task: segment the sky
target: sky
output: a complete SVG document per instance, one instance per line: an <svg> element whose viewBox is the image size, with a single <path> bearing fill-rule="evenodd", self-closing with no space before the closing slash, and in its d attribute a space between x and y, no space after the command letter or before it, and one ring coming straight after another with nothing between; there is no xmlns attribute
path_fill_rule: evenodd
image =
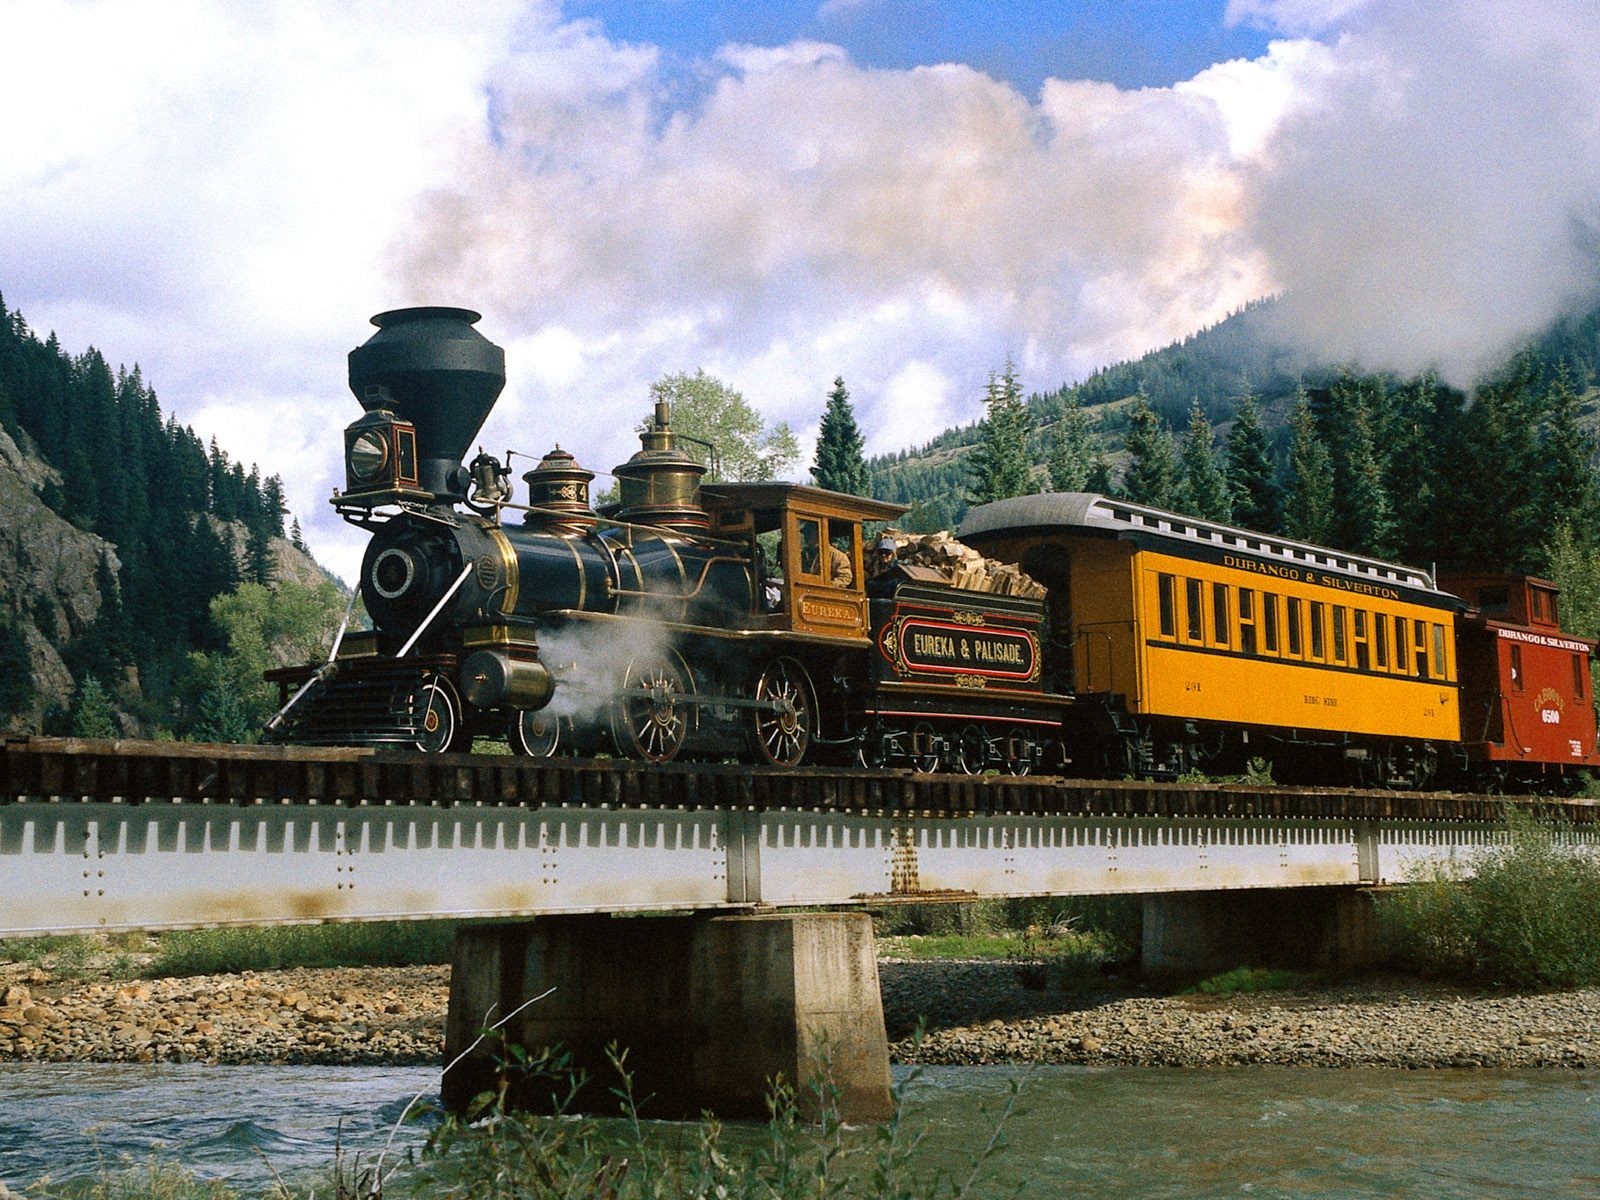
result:
<svg viewBox="0 0 1600 1200"><path fill-rule="evenodd" d="M165 409L237 458L284 477L289 502L319 560L352 580L366 540L325 503L342 478L340 430L360 413L345 384L345 354L370 334L369 315L415 302L471 307L508 356L509 384L479 441L538 457L559 443L602 474L632 454L652 379L702 367L800 435L807 467L827 391L843 375L871 453L898 450L979 415L986 377L1012 359L1027 390L1047 390L1205 327L1258 296L1281 294L1280 335L1316 354L1381 370L1437 369L1460 384L1552 319L1595 302L1600 192L1600 10L1589 0L1176 0L1164 4L861 0L726 4L707 0L257 0L0 0L0 296L38 332L142 370Z"/></svg>

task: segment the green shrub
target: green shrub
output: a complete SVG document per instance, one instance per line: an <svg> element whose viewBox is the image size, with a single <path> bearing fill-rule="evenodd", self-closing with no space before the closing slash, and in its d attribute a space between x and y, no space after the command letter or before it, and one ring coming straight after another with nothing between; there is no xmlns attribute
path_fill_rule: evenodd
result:
<svg viewBox="0 0 1600 1200"><path fill-rule="evenodd" d="M1289 989L1301 986L1315 977L1310 972L1246 967L1239 967L1227 972L1207 978L1195 984L1191 991L1209 995L1227 995Z"/></svg>
<svg viewBox="0 0 1600 1200"><path fill-rule="evenodd" d="M1379 909L1390 950L1397 958L1426 971L1522 986L1573 986L1600 982L1600 855L1575 843L1567 829L1513 818L1503 842L1473 854L1462 864L1436 863L1419 872L1410 883L1384 896Z"/></svg>
<svg viewBox="0 0 1600 1200"><path fill-rule="evenodd" d="M165 933L150 973L156 976L179 976L282 969L294 967L403 966L449 963L452 954L455 924L447 921L420 922L362 922L255 928L223 928Z"/></svg>

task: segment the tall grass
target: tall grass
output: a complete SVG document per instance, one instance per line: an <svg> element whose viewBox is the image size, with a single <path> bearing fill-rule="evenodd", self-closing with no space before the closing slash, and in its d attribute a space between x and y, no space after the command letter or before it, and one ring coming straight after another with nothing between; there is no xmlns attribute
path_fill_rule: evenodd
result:
<svg viewBox="0 0 1600 1200"><path fill-rule="evenodd" d="M820 1119L806 1121L795 1091L778 1080L769 1094L769 1119L763 1124L726 1126L714 1118L682 1124L641 1120L624 1056L615 1056L617 1116L597 1119L567 1111L582 1081L559 1053L507 1060L501 1090L481 1097L465 1118L448 1117L431 1132L420 1155L337 1151L326 1177L314 1181L280 1180L251 1194L196 1177L175 1163L158 1160L103 1169L93 1180L43 1181L23 1194L43 1200L238 1200L247 1194L284 1200L587 1200L957 1200L972 1195L990 1161L1006 1147L1005 1127L1020 1099L1021 1085L1013 1079L1004 1102L994 1109L980 1104L979 1138L956 1169L926 1165L921 1130L912 1125L906 1094L918 1078L913 1072L894 1090L894 1114L886 1124L870 1128L846 1127L839 1117L837 1093L822 1085L815 1093ZM557 1099L554 1116L509 1113L503 1105L512 1074L538 1076Z"/></svg>
<svg viewBox="0 0 1600 1200"><path fill-rule="evenodd" d="M225 928L165 933L149 973L155 976L181 976L307 967L402 966L449 963L452 953L455 923L447 921L368 922L253 928Z"/></svg>
<svg viewBox="0 0 1600 1200"><path fill-rule="evenodd" d="M1462 864L1435 863L1418 872L1408 885L1384 896L1378 909L1391 952L1401 961L1429 972L1520 986L1576 986L1600 982L1600 854L1574 842L1568 829L1511 815L1504 843L1474 853Z"/></svg>

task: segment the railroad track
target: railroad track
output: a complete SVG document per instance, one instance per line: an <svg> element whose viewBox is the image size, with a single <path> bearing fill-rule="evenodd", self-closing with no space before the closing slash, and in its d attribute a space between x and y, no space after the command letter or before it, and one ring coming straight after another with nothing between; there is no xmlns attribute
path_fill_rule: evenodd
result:
<svg viewBox="0 0 1600 1200"><path fill-rule="evenodd" d="M559 807L680 810L722 809L830 811L944 817L994 814L1075 816L1498 821L1509 807L1587 827L1600 822L1600 801L1573 799L1369 791L1348 789L949 775L819 768L765 769L739 764L642 764L630 761L471 755L430 755L395 749L224 745L12 736L0 739L0 804L27 799L116 801L129 804L176 803Z"/></svg>

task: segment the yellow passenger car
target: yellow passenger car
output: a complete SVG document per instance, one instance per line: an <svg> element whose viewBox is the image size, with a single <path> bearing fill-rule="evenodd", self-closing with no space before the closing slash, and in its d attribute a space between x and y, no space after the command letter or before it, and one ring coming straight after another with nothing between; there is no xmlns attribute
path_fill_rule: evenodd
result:
<svg viewBox="0 0 1600 1200"><path fill-rule="evenodd" d="M975 507L960 530L960 539L987 555L1017 564L1048 588L1050 687L1084 697L1071 738L1100 757L1108 771L1175 773L1203 763L1266 756L1291 777L1299 766L1325 776L1330 757L1349 763L1352 782L1424 783L1437 765L1439 749L1459 741L1460 717L1454 648L1459 599L1439 590L1427 572L1089 494L1056 492Z"/></svg>

